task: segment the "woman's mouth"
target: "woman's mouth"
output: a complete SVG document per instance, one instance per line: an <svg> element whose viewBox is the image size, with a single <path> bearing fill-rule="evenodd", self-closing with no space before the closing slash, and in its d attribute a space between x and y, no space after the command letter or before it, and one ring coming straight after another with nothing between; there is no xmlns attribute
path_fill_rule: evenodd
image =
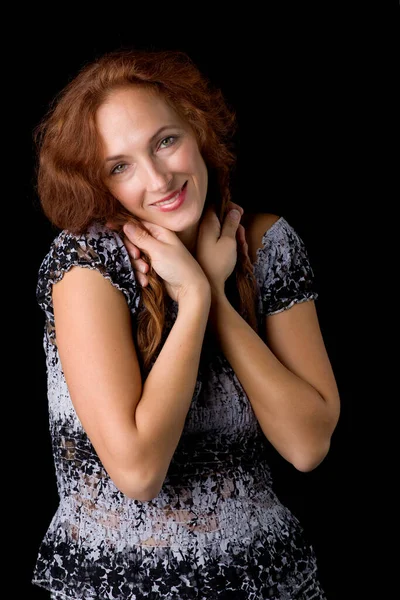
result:
<svg viewBox="0 0 400 600"><path fill-rule="evenodd" d="M180 207L183 203L185 199L186 195L187 181L186 181L180 190L177 192L170 198L166 200L160 201L151 205L152 206L164 212L173 211Z"/></svg>

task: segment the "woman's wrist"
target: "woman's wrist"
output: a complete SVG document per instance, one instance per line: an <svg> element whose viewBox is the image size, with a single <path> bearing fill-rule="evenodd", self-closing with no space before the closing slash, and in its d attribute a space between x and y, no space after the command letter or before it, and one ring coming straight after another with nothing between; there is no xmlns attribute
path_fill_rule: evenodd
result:
<svg viewBox="0 0 400 600"><path fill-rule="evenodd" d="M210 286L211 296L211 300L212 304L222 303L226 301L227 297L225 291L225 286L221 286L217 287L213 285Z"/></svg>
<svg viewBox="0 0 400 600"><path fill-rule="evenodd" d="M208 310L210 308L212 296L210 286L207 281L194 285L188 287L180 293L178 303L180 307L187 304L193 307L193 305L208 306Z"/></svg>
<svg viewBox="0 0 400 600"><path fill-rule="evenodd" d="M211 294L211 303L209 315L209 320L213 327L217 327L218 323L220 319L220 315L226 313L226 309L232 306L224 290L218 290L212 289Z"/></svg>

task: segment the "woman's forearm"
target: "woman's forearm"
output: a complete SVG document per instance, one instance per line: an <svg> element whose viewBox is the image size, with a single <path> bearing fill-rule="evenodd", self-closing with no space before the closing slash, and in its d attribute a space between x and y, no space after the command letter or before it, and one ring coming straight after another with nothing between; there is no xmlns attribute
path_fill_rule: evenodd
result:
<svg viewBox="0 0 400 600"><path fill-rule="evenodd" d="M179 305L177 318L144 384L140 401L136 406L135 417L137 436L141 444L148 449L145 454L149 470L161 485L181 435L192 398L197 379L201 351L208 319L211 299L209 290L186 294Z"/></svg>
<svg viewBox="0 0 400 600"><path fill-rule="evenodd" d="M218 294L213 296L210 314L210 321L222 351L231 365L242 385L251 403L256 416L265 435L283 456L302 470L313 468L326 453L332 428L329 407L317 390L283 365L258 335L238 313L224 295Z"/></svg>

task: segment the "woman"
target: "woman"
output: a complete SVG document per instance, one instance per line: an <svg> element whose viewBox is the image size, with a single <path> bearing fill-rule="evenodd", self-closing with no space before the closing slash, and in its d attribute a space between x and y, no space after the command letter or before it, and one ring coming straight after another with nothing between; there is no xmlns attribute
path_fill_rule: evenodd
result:
<svg viewBox="0 0 400 600"><path fill-rule="evenodd" d="M38 193L46 216L60 231L40 267L36 297L46 316L45 341L50 424L60 504L40 547L32 582L49 590L52 598L97 599L324 599L314 555L295 516L276 497L267 460L272 446L299 471L313 470L326 456L339 415L339 396L316 316L313 274L302 240L284 218L264 212L246 217L242 207L232 202L229 176L235 161L232 143L236 115L183 52L113 51L84 67L62 92L38 128Z"/></svg>

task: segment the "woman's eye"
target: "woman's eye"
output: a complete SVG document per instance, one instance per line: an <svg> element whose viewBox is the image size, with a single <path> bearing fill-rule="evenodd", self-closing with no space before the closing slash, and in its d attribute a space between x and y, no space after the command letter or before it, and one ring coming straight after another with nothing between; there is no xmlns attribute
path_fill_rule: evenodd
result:
<svg viewBox="0 0 400 600"><path fill-rule="evenodd" d="M168 136L162 140L159 146L161 148L165 148L170 146L175 142L176 138L175 136Z"/></svg>
<svg viewBox="0 0 400 600"><path fill-rule="evenodd" d="M111 175L117 175L121 173L125 170L126 166L126 164L117 164L111 171Z"/></svg>

